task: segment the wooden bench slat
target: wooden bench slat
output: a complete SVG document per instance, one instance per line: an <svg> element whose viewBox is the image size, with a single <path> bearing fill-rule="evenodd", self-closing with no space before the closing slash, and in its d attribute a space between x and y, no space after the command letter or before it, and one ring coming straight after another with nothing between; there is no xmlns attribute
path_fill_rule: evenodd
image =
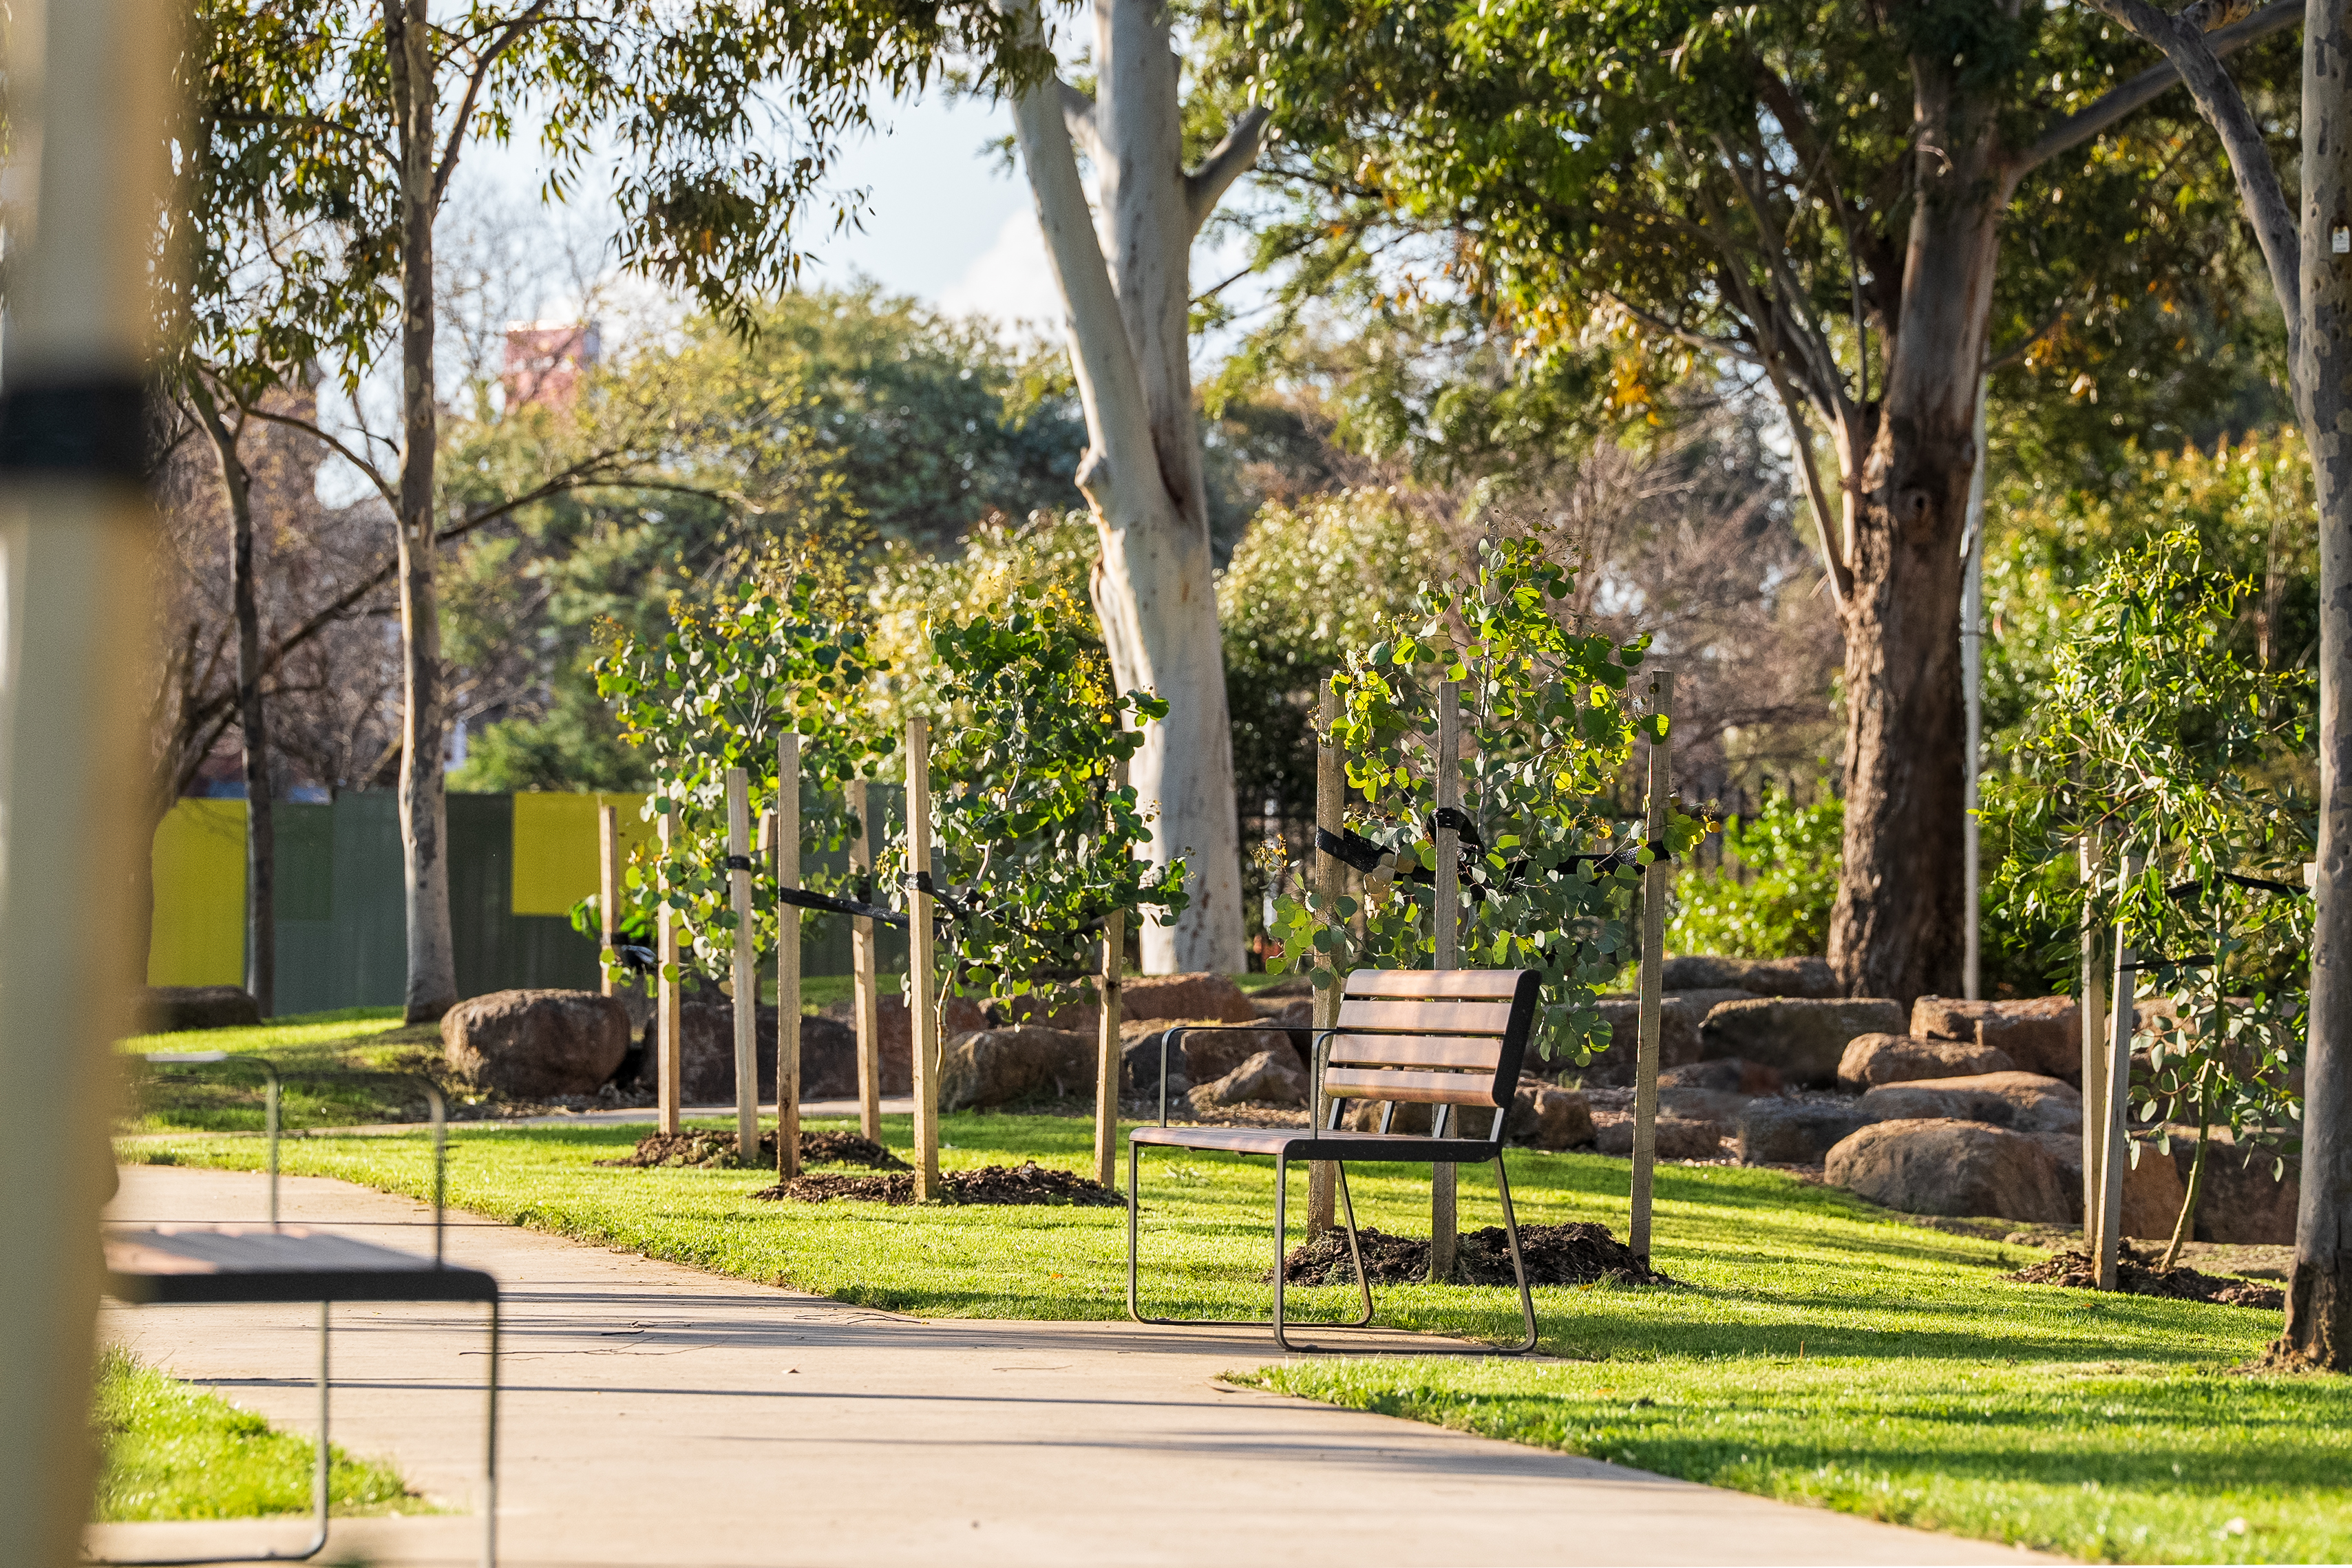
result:
<svg viewBox="0 0 2352 1568"><path fill-rule="evenodd" d="M1354 1034L1333 1036L1328 1059L1334 1065L1427 1066L1471 1068L1491 1075L1498 1065L1502 1044L1500 1037Z"/></svg>
<svg viewBox="0 0 2352 1568"><path fill-rule="evenodd" d="M1374 1100L1387 1101L1471 1105L1496 1108L1492 1073L1479 1073L1334 1068L1326 1069L1323 1081L1325 1092L1333 1098Z"/></svg>
<svg viewBox="0 0 2352 1568"><path fill-rule="evenodd" d="M1458 970L1441 972L1359 970L1348 975L1343 995L1372 997L1447 997L1510 999L1515 994L1521 970Z"/></svg>
<svg viewBox="0 0 2352 1568"><path fill-rule="evenodd" d="M1510 1001L1465 1000L1413 1001L1348 998L1342 1001L1337 1023L1342 1028L1437 1034L1444 1033L1501 1037L1509 1026L1513 1005Z"/></svg>

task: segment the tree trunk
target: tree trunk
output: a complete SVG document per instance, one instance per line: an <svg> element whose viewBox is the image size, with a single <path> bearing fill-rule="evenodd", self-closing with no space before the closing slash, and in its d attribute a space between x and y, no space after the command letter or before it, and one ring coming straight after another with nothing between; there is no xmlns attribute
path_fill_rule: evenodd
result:
<svg viewBox="0 0 2352 1568"><path fill-rule="evenodd" d="M2272 1354L2280 1363L2352 1372L2352 730L2344 709L2352 689L2352 440L2344 434L2352 399L2352 295L2346 282L2347 261L2332 254L2331 229L2352 220L2352 156L2345 136L2352 129L2351 29L2345 0L2313 0L2305 16L2302 135L2301 330L2296 381L2317 487L2321 563L2320 742L2321 805L2299 1211L2284 1330Z"/></svg>
<svg viewBox="0 0 2352 1568"><path fill-rule="evenodd" d="M191 396L218 455L229 511L232 601L237 633L238 707L247 802L245 985L264 1018L274 1016L274 829L268 764L268 731L261 686L263 673L254 558L254 534L249 473L237 448L243 426L232 431L220 417L216 402L199 378L191 378Z"/></svg>
<svg viewBox="0 0 2352 1568"><path fill-rule="evenodd" d="M407 963L404 1016L412 1023L437 1019L457 1000L448 892L434 518L437 434L434 381L435 312L433 248L436 79L425 0L386 0L387 49L400 136L402 224L402 447L396 531L404 672L404 715L399 794L404 857Z"/></svg>
<svg viewBox="0 0 2352 1568"><path fill-rule="evenodd" d="M1995 128L1987 105L1959 96L1946 68L1919 62L1923 149L1885 393L1866 445L1849 436L1836 441L1848 488L1853 583L1845 605L1847 742L1843 869L1831 926L1829 958L1850 994L1910 1001L1920 994L1953 994L1960 978L1963 781L1953 756L1965 725L1958 630L1964 565L1959 552L1976 452L1974 424L1998 250L2000 209ZM1851 452L1864 451L1857 487Z"/></svg>
<svg viewBox="0 0 2352 1568"><path fill-rule="evenodd" d="M1196 416L1188 371L1189 249L1193 233L1223 184L1182 170L1178 68L1164 12L1148 0L1096 0L1099 100L1065 113L1066 86L1051 78L1014 100L1016 133L1067 314L1073 360L1090 438L1076 480L1090 502L1102 549L1091 586L1118 686L1149 690L1170 701L1169 717L1149 728L1130 774L1152 817L1152 862L1188 861L1191 903L1172 927L1148 922L1139 933L1146 973L1241 969L1245 963L1231 741ZM1098 232L1078 180L1072 131L1087 138L1099 178Z"/></svg>

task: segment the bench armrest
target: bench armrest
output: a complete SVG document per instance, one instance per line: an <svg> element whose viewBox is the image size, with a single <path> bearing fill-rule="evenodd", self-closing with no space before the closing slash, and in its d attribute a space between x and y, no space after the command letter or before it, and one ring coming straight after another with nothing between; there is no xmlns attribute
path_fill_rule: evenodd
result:
<svg viewBox="0 0 2352 1568"><path fill-rule="evenodd" d="M1220 1032L1290 1032L1292 1026L1270 1022L1252 1024L1199 1025L1168 1028L1161 1033L1160 1079L1160 1126L1168 1126L1168 1082L1171 1040L1197 1033ZM1320 1068L1310 1061L1310 1108L1319 1095ZM1310 1037L1310 1058L1314 1057L1316 1041L1337 1032L1336 1026L1314 1031Z"/></svg>

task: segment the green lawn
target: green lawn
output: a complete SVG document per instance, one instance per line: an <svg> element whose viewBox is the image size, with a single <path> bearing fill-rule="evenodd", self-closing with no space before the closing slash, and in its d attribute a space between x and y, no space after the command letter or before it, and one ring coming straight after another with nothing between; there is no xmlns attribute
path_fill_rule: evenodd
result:
<svg viewBox="0 0 2352 1568"><path fill-rule="evenodd" d="M316 1447L310 1437L272 1429L264 1419L142 1365L118 1348L102 1352L96 1397L96 1423L105 1453L95 1518L100 1522L232 1519L310 1511ZM383 1463L353 1459L338 1446L330 1445L330 1507L336 1514L433 1511L423 1500L410 1495L398 1474Z"/></svg>
<svg viewBox="0 0 2352 1568"><path fill-rule="evenodd" d="M179 1032L137 1037L122 1041L119 1050L133 1059L150 1052L194 1053L225 1051L235 1057L260 1057L273 1063L285 1081L281 1115L287 1128L359 1124L420 1115L424 1101L420 1089L383 1077L352 1079L332 1076L355 1071L381 1074L424 1074L440 1082L442 1051L437 1025L404 1026L399 1007L353 1009L278 1019L258 1026ZM234 1065L155 1066L135 1059L126 1062L132 1118L126 1125L141 1131L258 1131L264 1124L264 1080L258 1070Z"/></svg>
<svg viewBox="0 0 2352 1568"><path fill-rule="evenodd" d="M1669 1164L1658 1173L1656 1262L1691 1290L1538 1289L1544 1351L1566 1362L1313 1361L1255 1373L1276 1388L1583 1452L1754 1492L2089 1557L2211 1561L2352 1558L2352 1380L2237 1375L2278 1328L2274 1316L2238 1309L2013 1285L1999 1276L2039 1253L1900 1223L1847 1194L1771 1172ZM1124 1212L1111 1208L927 1209L751 1202L758 1172L600 1169L639 1129L467 1126L452 1135L451 1202L495 1216L713 1270L919 1314L1110 1319L1123 1312ZM1265 1165L1162 1154L1145 1158L1147 1308L1171 1314L1247 1315L1265 1307L1272 1173ZM1595 1156L1513 1152L1510 1164L1523 1223L1595 1219L1623 1234L1626 1164ZM970 1166L1021 1159L1085 1169L1091 1129L1085 1119L965 1114L943 1119L944 1164ZM284 1168L423 1194L430 1166L422 1137L301 1137L288 1143ZM1384 1321L1502 1341L1515 1331L1515 1300L1505 1289L1403 1287L1379 1293ZM1351 1177L1360 1221L1408 1234L1426 1226L1426 1171L1362 1166ZM126 1140L123 1156L258 1167L258 1139L187 1136ZM1495 1223L1490 1177L1463 1171L1464 1225ZM1299 1310L1339 1315L1346 1291L1298 1290ZM907 1152L906 1119L886 1119L886 1140Z"/></svg>

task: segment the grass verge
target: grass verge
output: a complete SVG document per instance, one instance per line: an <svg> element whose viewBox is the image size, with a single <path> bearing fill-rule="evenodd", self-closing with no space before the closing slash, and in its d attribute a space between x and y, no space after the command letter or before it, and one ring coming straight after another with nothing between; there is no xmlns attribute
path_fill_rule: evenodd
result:
<svg viewBox="0 0 2352 1568"><path fill-rule="evenodd" d="M95 1513L97 1522L212 1520L307 1513L311 1510L315 1443L306 1436L273 1429L264 1419L145 1366L117 1346L101 1352L94 1413L105 1454ZM353 1458L330 1444L330 1508L336 1515L432 1511L387 1464Z"/></svg>
<svg viewBox="0 0 2352 1568"><path fill-rule="evenodd" d="M1536 1292L1545 1352L1563 1362L1308 1361L1255 1373L1268 1387L1633 1464L1699 1481L2080 1556L2139 1561L2352 1559L2352 1380L2233 1375L2278 1330L2275 1317L2242 1309L2012 1284L1999 1277L2042 1253L1905 1224L1844 1193L1765 1170L1668 1164L1658 1171L1655 1263L1690 1289L1544 1289ZM1109 1319L1124 1311L1125 1215L1118 1210L772 1204L750 1200L764 1172L599 1169L632 1143L638 1129L474 1127L453 1132L450 1201L476 1212L727 1274L922 1315ZM1151 1155L1144 1163L1146 1309L1170 1315L1244 1316L1265 1310L1271 1251L1271 1170L1211 1156ZM1595 1156L1512 1151L1509 1165L1521 1223L1626 1222L1626 1164ZM965 1114L943 1118L944 1166L1022 1161L1087 1170L1092 1130L1085 1119ZM423 1138L304 1136L287 1144L285 1168L422 1195L430 1173ZM1403 1286L1378 1292L1383 1322L1501 1342L1516 1331L1516 1300L1507 1289ZM1426 1168L1361 1166L1349 1173L1359 1223L1411 1235L1428 1224ZM258 1168L262 1149L250 1137L127 1140L123 1156ZM1461 1171L1463 1225L1496 1223L1490 1173ZM1293 1293L1303 1315L1342 1316L1349 1293L1331 1288ZM907 1119L889 1118L885 1141L908 1152Z"/></svg>

